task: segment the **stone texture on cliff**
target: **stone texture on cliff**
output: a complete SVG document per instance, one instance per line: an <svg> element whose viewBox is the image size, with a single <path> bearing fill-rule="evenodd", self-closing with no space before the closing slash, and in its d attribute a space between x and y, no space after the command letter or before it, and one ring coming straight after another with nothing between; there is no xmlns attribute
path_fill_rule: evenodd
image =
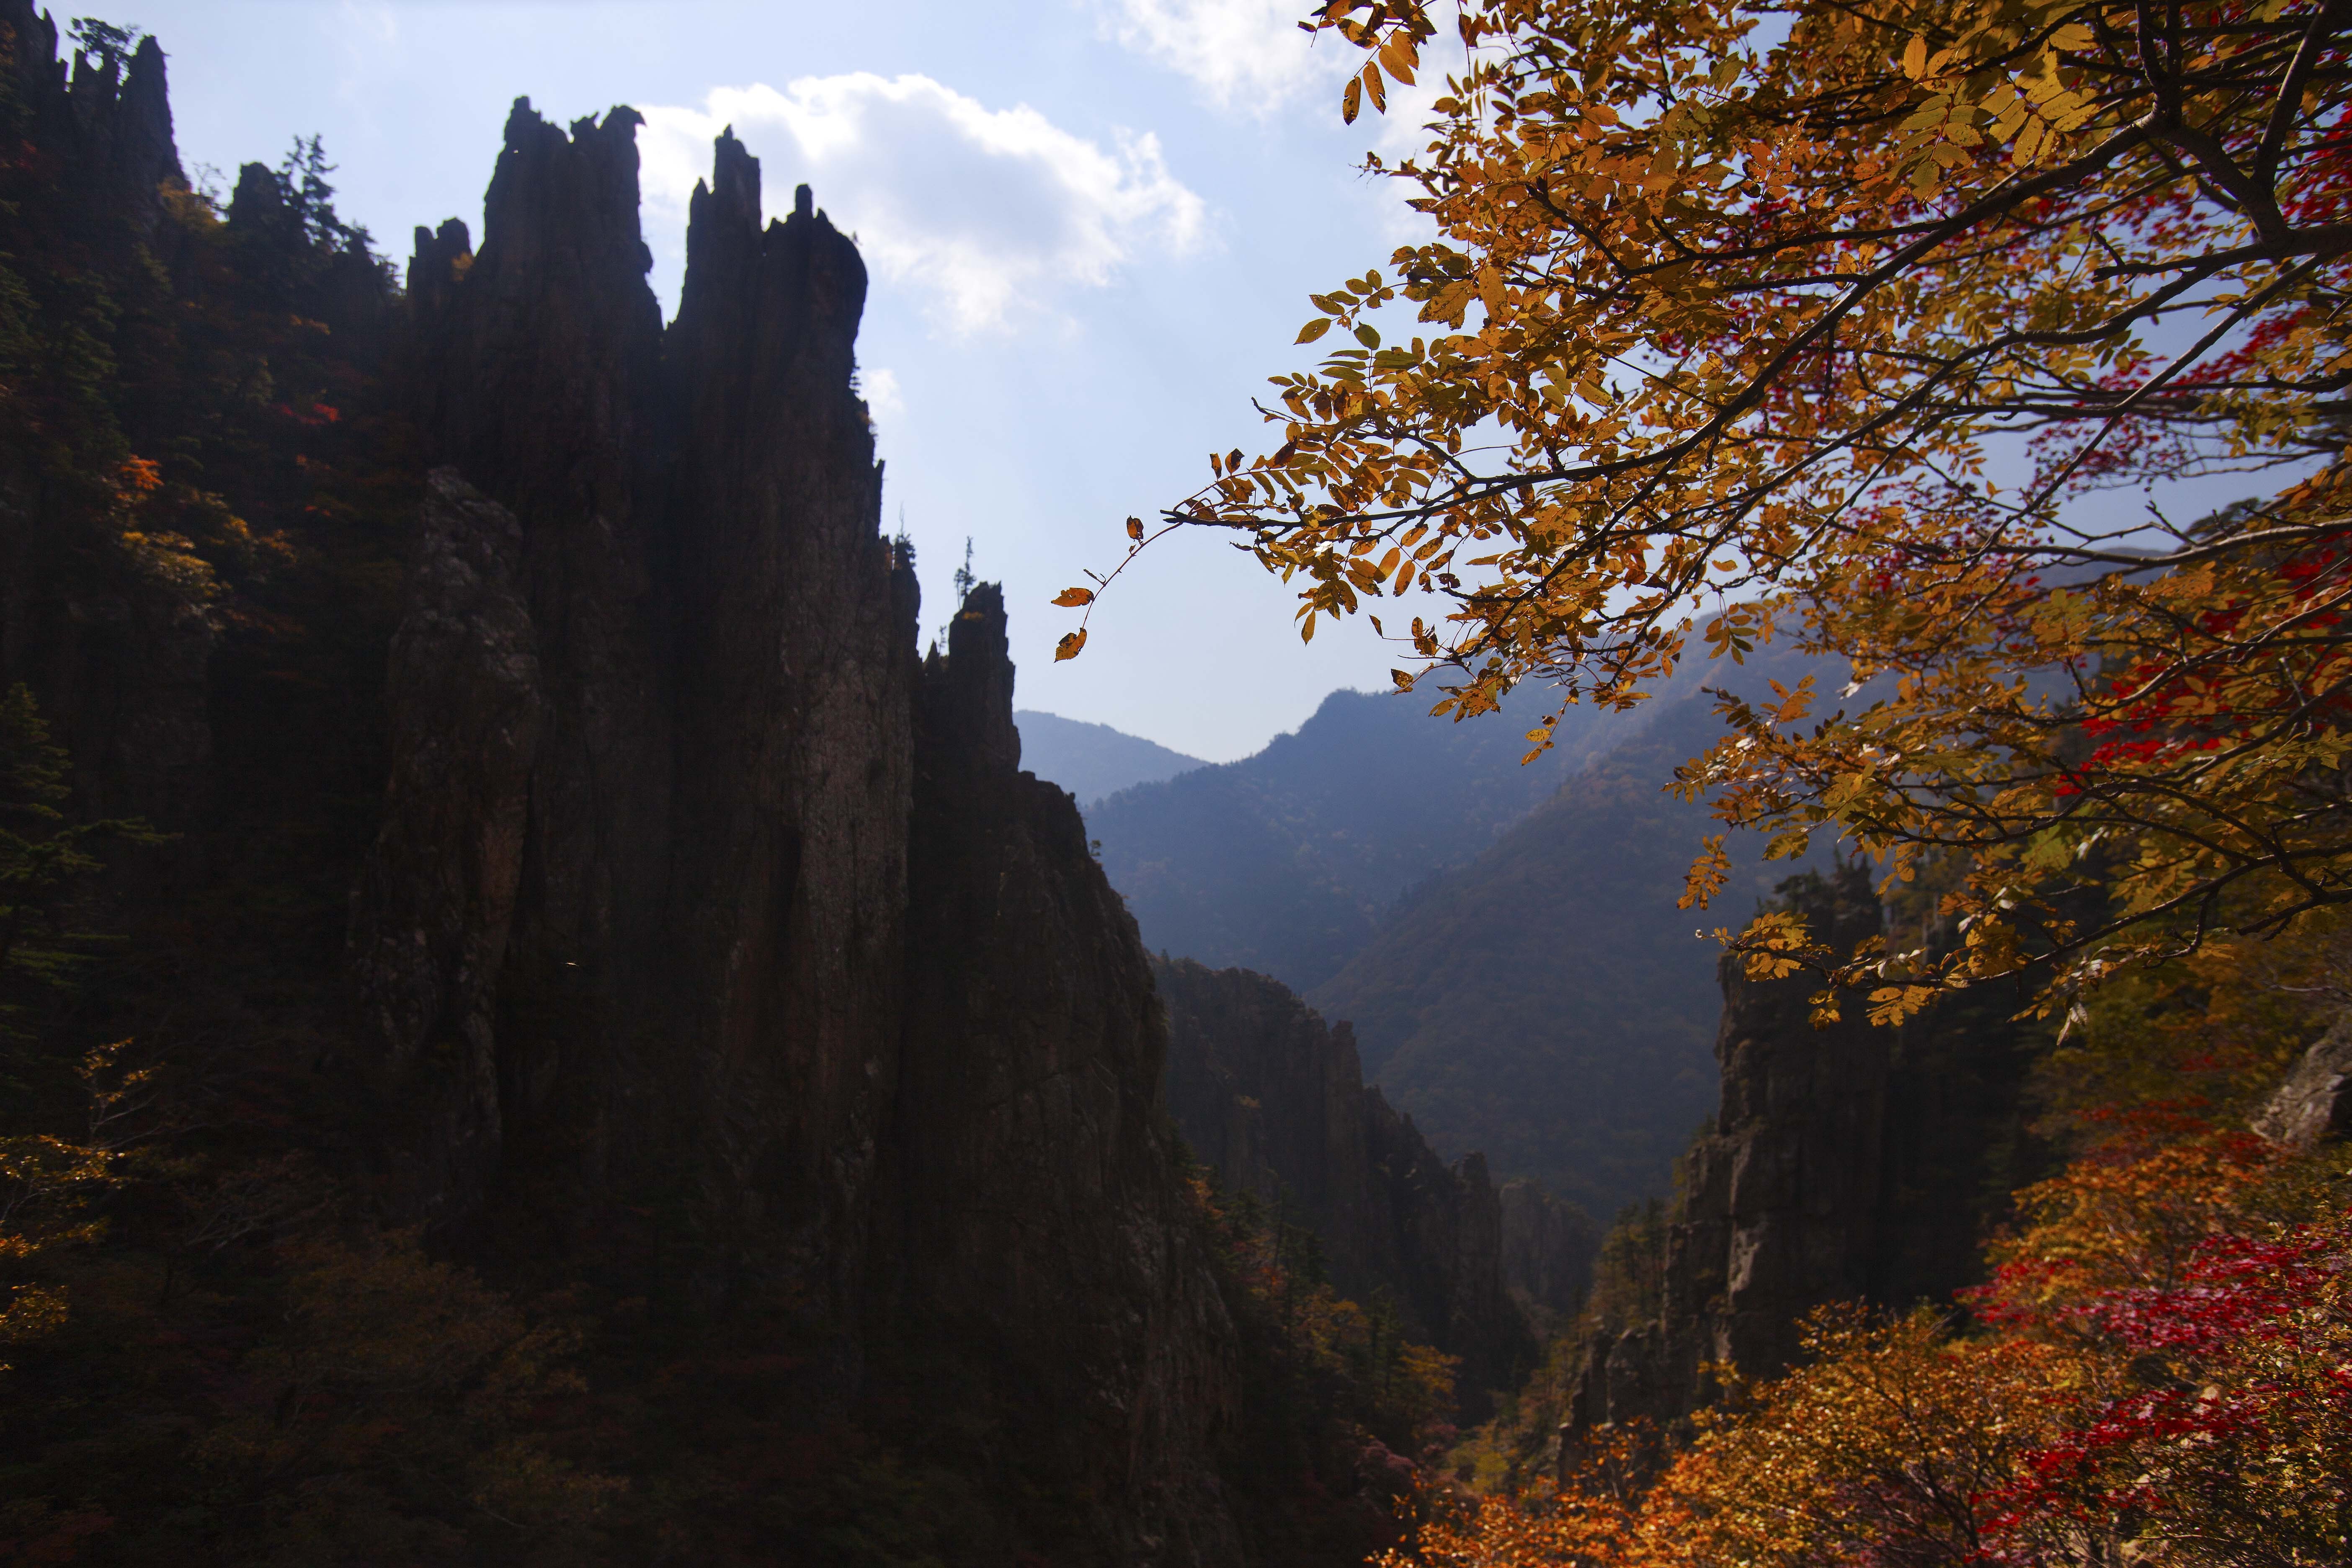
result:
<svg viewBox="0 0 2352 1568"><path fill-rule="evenodd" d="M1001 591L981 584L951 621L948 652L925 665L917 726L906 1040L877 1226L878 1310L915 1331L984 1345L996 1402L1036 1416L1017 1426L1001 1463L1076 1477L1095 1539L1117 1542L1112 1562L1189 1563L1234 1561L1239 1549L1210 1455L1234 1414L1234 1342L1202 1234L1179 1184L1156 1093L1168 1042L1135 924L1087 849L1084 825L1069 795L1021 771Z"/></svg>
<svg viewBox="0 0 2352 1568"><path fill-rule="evenodd" d="M880 472L852 376L866 277L855 247L800 189L789 216L762 226L759 165L729 133L693 197L683 300L666 331L645 280L631 110L558 130L518 102L488 195L479 254L460 224L419 232L411 270L413 403L437 473L392 675L396 753L386 825L355 900L353 958L372 1030L361 1077L386 1097L388 1208L453 1240L518 1256L549 1245L679 1321L781 1313L823 1341L845 1401L872 1358L923 1345L957 1358L1003 1439L971 1459L994 1497L1079 1500L1024 1515L1055 1562L1205 1565L1239 1562L1238 1530L1217 1468L1236 1405L1236 1340L1156 1099L1167 1038L1133 922L1093 861L1071 799L1020 770L1001 593L985 585L958 609L946 652L919 665L913 561L879 534Z"/></svg>
<svg viewBox="0 0 2352 1568"><path fill-rule="evenodd" d="M1657 1318L1617 1326L1593 1338L1571 1404L1570 1426L1578 1429L1639 1417L1672 1424L1708 1396L1699 1368L1706 1362L1730 1362L1750 1375L1769 1376L1787 1368L1796 1353L1797 1321L1814 1304L1865 1295L1876 1217L1889 1041L1849 998L1841 1022L1818 1029L1811 1023L1812 982L1803 975L1775 981L1751 981L1736 957L1720 966L1725 1005L1716 1048L1722 1077L1721 1108L1685 1156L1683 1183L1667 1227ZM1864 871L1842 872L1820 903L1802 909L1817 936L1843 952L1879 929L1879 911Z"/></svg>
<svg viewBox="0 0 2352 1568"><path fill-rule="evenodd" d="M522 531L513 516L445 468L430 477L388 679L393 763L377 842L354 898L353 968L374 1050L372 1095L391 1114L409 1119L392 1141L406 1155L381 1174L395 1211L436 1227L488 1186L502 1143L493 1014L526 843L530 777L545 712L536 637L517 589Z"/></svg>
<svg viewBox="0 0 2352 1568"><path fill-rule="evenodd" d="M28 140L67 165L66 181L96 227L120 224L142 240L152 231L163 208L163 184L168 180L184 182L176 151L165 55L154 37L143 37L126 59L107 59L75 50L70 64L59 55L60 39L55 19L26 0L0 0L0 23L12 32L16 97L30 120Z"/></svg>
<svg viewBox="0 0 2352 1568"><path fill-rule="evenodd" d="M1591 1283L1593 1258L1599 1244L1598 1228L1580 1206L1559 1198L1530 1179L1521 1178L1505 1182L1498 1190L1501 1224L1502 1266L1505 1283L1539 1333L1547 1333L1568 1322L1582 1307Z"/></svg>
<svg viewBox="0 0 2352 1568"><path fill-rule="evenodd" d="M1317 1232L1335 1289L1360 1301L1383 1289L1394 1300L1412 1337L1464 1358L1459 1380L1466 1415L1483 1419L1490 1391L1507 1385L1533 1358L1535 1338L1506 1289L1501 1200L1478 1153L1448 1168L1405 1118L1362 1079L1352 1032L1345 1021L1331 1026L1277 981L1241 969L1213 971L1189 959L1154 964L1170 1015L1169 1109L1188 1145L1229 1190L1256 1194L1272 1211Z"/></svg>
<svg viewBox="0 0 2352 1568"><path fill-rule="evenodd" d="M1977 1276L1985 1231L2003 1215L2008 1194L2042 1175L2044 1152L2026 1130L2025 1077L2045 1037L2039 1026L2016 1021L2014 994L1986 989L1959 995L1898 1030L1870 1026L1860 997L1843 997L1839 1023L1813 1026L1809 977L1753 982L1729 959L1719 971L1725 1000L1717 1048L1721 1075L1721 1107L1687 1152L1654 1259L1654 1299L1635 1320L1604 1324L1590 1339L1570 1409L1570 1430L1643 1417L1667 1430L1713 1396L1702 1363L1728 1361L1750 1376L1772 1376L1796 1359L1801 1318L1822 1302L1856 1300L1895 1310L1921 1300L1943 1300ZM1880 929L1881 913L1865 868L1852 866L1783 884L1783 895L1822 941L1843 952Z"/></svg>
<svg viewBox="0 0 2352 1568"><path fill-rule="evenodd" d="M581 1246L628 1250L646 1208L687 1215L688 1290L708 1306L772 1276L846 1311L856 1295L878 1127L896 1079L914 656L912 585L878 534L880 478L864 408L849 387L866 275L853 246L808 205L762 227L757 163L722 136L714 184L695 194L682 310L665 334L638 227L634 110L579 121L568 135L518 101L488 196L482 248L468 258L461 226L419 232L412 278L415 407L431 454L511 513L520 528L515 581L536 645L545 715L528 777L528 823L495 1007L499 1119L514 1152L502 1210L529 1210ZM484 1184L447 1201L453 1216L485 1205Z"/></svg>
<svg viewBox="0 0 2352 1568"><path fill-rule="evenodd" d="M2352 1134L2352 1018L2338 1023L2309 1048L2254 1120L2254 1130L2264 1137L2295 1149L2307 1149L2322 1142Z"/></svg>
<svg viewBox="0 0 2352 1568"><path fill-rule="evenodd" d="M207 672L220 633L207 603L135 548L96 549L73 525L84 499L61 493L23 430L0 428L0 669L31 685L73 757L79 802L94 816L138 814L173 828L189 824L210 797L213 735L206 710ZM144 38L125 61L59 58L57 24L25 0L0 0L0 25L14 35L7 64L26 145L68 207L92 273L147 265L146 246L157 234L166 183L183 184L169 104L166 59L154 37Z"/></svg>

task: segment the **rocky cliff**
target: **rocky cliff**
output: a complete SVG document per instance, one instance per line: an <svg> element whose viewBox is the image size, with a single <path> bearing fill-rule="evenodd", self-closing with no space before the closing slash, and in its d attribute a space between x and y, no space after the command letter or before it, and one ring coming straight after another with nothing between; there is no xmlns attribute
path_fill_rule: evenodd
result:
<svg viewBox="0 0 2352 1568"><path fill-rule="evenodd" d="M893 1330L972 1346L999 1406L1021 1413L1002 1455L1004 1474L1047 1478L1082 1501L1072 1538L1116 1542L1115 1562L1239 1562L1235 1527L1214 1462L1236 1419L1238 1351L1197 1217L1179 1186L1158 1090L1168 1039L1134 922L1090 856L1073 797L1022 770L1001 593L982 584L951 622L948 650L925 661L917 709L904 1048L879 1175L874 1312Z"/></svg>
<svg viewBox="0 0 2352 1568"><path fill-rule="evenodd" d="M1719 971L1725 1003L1716 1048L1721 1077L1720 1108L1685 1153L1662 1227L1620 1231L1635 1279L1590 1331L1565 1433L1639 1418L1668 1430L1713 1396L1704 1364L1727 1361L1748 1375L1772 1376L1795 1360L1803 1314L1822 1302L1859 1300L1891 1308L1946 1298L1978 1268L1979 1245L2009 1191L2032 1177L2021 1104L2023 1075L2039 1037L2009 1022L1999 998L1979 998L1895 1031L1869 1026L1860 998L1844 998L1840 1022L1818 1028L1811 1021L1812 979L1751 980L1729 959ZM1781 896L1822 940L1843 952L1880 929L1882 915L1864 867L1785 882Z"/></svg>
<svg viewBox="0 0 2352 1568"><path fill-rule="evenodd" d="M1361 1076L1351 1031L1345 1022L1329 1026L1282 984L1243 969L1212 971L1192 960L1160 960L1154 968L1170 1016L1167 1106L1188 1146L1228 1190L1255 1194L1275 1215L1316 1232L1335 1289L1360 1301L1382 1293L1396 1303L1410 1336L1463 1358L1459 1383L1467 1416L1483 1419L1493 1391L1511 1384L1533 1359L1535 1337L1506 1289L1503 1205L1481 1156L1474 1153L1449 1167Z"/></svg>
<svg viewBox="0 0 2352 1568"><path fill-rule="evenodd" d="M985 1466L1087 1500L1055 1522L1071 1560L1208 1563L1237 1560L1214 1447L1234 1400L1233 1334L1155 1107L1165 1037L1135 927L1092 860L1071 798L1020 772L1001 595L983 585L958 610L946 651L918 664L913 563L878 532L881 475L852 372L866 277L855 247L799 190L791 216L762 226L759 164L728 134L692 203L682 306L666 330L645 279L631 110L560 129L518 102L489 191L480 250L458 224L419 231L410 272L415 416L435 464L388 690L395 746L383 827L354 903L353 961L371 1033L359 1074L383 1110L383 1201L456 1245L509 1254L552 1236L575 1266L641 1282L650 1302L688 1322L789 1309L806 1332L833 1336L849 1384L861 1359L912 1335L959 1344L1016 1433Z"/></svg>
<svg viewBox="0 0 2352 1568"><path fill-rule="evenodd" d="M1022 772L1001 594L980 587L923 658L911 554L879 532L882 476L853 376L865 268L807 193L765 223L758 164L728 135L692 204L684 300L667 326L646 285L631 110L559 128L518 103L490 185L480 244L457 221L417 232L406 291L333 210L318 148L242 171L225 205L179 179L154 43L63 72L49 24L0 0L0 131L30 150L0 172L0 681L36 699L7 703L10 804L43 777L42 721L67 742L74 819L142 812L172 837L127 825L0 974L5 1136L87 1125L87 1052L124 1038L155 1085L137 1130L165 1174L110 1211L99 1268L143 1283L41 1347L22 1425L46 1514L168 1540L190 1561L952 1561L1195 1564L1357 1562L1392 1533L1384 1502L1436 1412L1406 1399L1343 1409L1181 1164L1160 1095L1168 1036L1146 954L1066 794ZM246 1479L216 1485L194 1455L276 1394L232 1394L194 1361L262 1380L382 1331L422 1346L310 1403ZM484 1347L556 1397L478 1398ZM322 1436L348 1415L383 1441ZM148 1404L88 1395L137 1383Z"/></svg>
<svg viewBox="0 0 2352 1568"><path fill-rule="evenodd" d="M205 598L128 552L92 551L91 541L57 524L79 498L48 456L106 417L95 408L43 408L13 400L0 435L0 566L7 589L0 609L0 658L12 679L35 684L63 721L79 794L96 813L135 812L176 826L191 819L211 784L212 732L205 715L206 671L221 630ZM8 178L5 251L35 298L59 294L99 319L143 303L90 287L103 273L152 264L151 240L169 251L170 232L157 233L167 183L180 183L163 51L151 37L125 57L70 51L71 68L60 58L58 25L22 0L5 0L0 23L8 51L0 69L0 103L22 155ZM11 362L50 358L59 345L25 340L26 309L9 309L5 352ZM46 234L30 205L53 221Z"/></svg>
<svg viewBox="0 0 2352 1568"><path fill-rule="evenodd" d="M2340 1019L2307 1049L2275 1091L2266 1100L2253 1121L2254 1131L2265 1137L2292 1148L2309 1148L2326 1141L2352 1133L2352 1018Z"/></svg>
<svg viewBox="0 0 2352 1568"><path fill-rule="evenodd" d="M1593 1258L1601 1238L1592 1219L1579 1206L1554 1196L1535 1181L1520 1178L1505 1182L1499 1189L1502 1267L1507 1286L1539 1334L1548 1335L1568 1322L1583 1307L1591 1285Z"/></svg>

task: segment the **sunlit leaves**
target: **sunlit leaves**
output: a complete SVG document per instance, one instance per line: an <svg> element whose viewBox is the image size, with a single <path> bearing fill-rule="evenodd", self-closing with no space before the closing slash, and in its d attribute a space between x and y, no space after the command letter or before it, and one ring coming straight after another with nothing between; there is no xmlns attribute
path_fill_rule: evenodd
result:
<svg viewBox="0 0 2352 1568"><path fill-rule="evenodd" d="M1426 1502L1411 1549L1376 1560L1388 1568L1433 1563L1482 1568L1715 1568L1722 1564L1955 1563L2168 1563L2193 1568L2342 1562L2352 1544L2342 1501L2352 1480L2352 1407L2344 1370L2352 1352L2352 1227L2333 1160L2294 1162L2249 1136L2193 1132L2151 1149L2108 1149L2021 1194L2021 1229L2001 1243L1996 1282L1966 1294L1975 1320L1968 1331L1938 1303L1891 1320L1854 1305L1828 1305L1808 1317L1800 1366L1768 1382L1725 1364L1708 1368L1721 1397L1695 1418L1696 1439L1647 1487L1638 1484L1640 1431L1604 1426L1563 1455L1563 1482L1520 1497Z"/></svg>
<svg viewBox="0 0 2352 1568"><path fill-rule="evenodd" d="M1222 454L1168 523L1229 529L1299 596L1301 634L1409 588L1445 601L1407 637L1444 715L1476 717L1526 679L1558 682L1557 700L1627 706L1692 656L1739 662L1775 637L1853 663L1861 701L1727 711L1733 732L1682 779L1724 820L1791 847L1823 831L1907 874L1920 854L1959 854L1972 866L1944 914L1967 931L1940 976L1908 976L1879 1011L1906 1013L1918 988L2007 973L2054 954L2074 979L2103 942L2142 956L2352 896L2338 634L2352 564L2329 552L2352 514L2340 484L2281 484L2344 447L2352 172L2338 145L2352 86L2342 34L2310 4L2180 16L2053 0L1944 8L1800 4L1770 47L1733 0L1494 0L1463 6L1443 51L1426 6L1398 0L1330 0L1311 25L1365 52L1342 93L1343 117L1436 68L1447 73L1423 153L1367 167L1401 181L1437 234L1321 294L1300 343L1348 335L1314 370L1275 376L1261 406L1275 450L1245 464ZM2170 478L2231 473L2263 504L2205 523L2151 512L2131 493ZM2116 921L2078 923L2058 903L2087 880L2113 883ZM1689 892L1714 896L1703 861Z"/></svg>

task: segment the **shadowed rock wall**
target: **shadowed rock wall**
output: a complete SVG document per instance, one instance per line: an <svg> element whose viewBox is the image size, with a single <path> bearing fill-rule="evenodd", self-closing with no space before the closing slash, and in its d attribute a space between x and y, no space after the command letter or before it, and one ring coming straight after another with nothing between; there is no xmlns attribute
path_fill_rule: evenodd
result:
<svg viewBox="0 0 2352 1568"><path fill-rule="evenodd" d="M950 623L949 651L926 661L917 711L905 1047L877 1228L877 1309L907 1331L979 1348L999 1405L1025 1413L1003 1444L1003 1468L1074 1479L1093 1537L1118 1542L1115 1561L1233 1561L1240 1550L1211 1455L1236 1416L1236 1350L1203 1237L1180 1188L1157 1093L1169 1040L1134 921L1089 853L1073 797L1022 771L1001 591L982 584Z"/></svg>
<svg viewBox="0 0 2352 1568"><path fill-rule="evenodd" d="M1654 1309L1637 1321L1604 1323L1591 1336L1571 1405L1569 1434L1640 1417L1669 1430L1714 1395L1702 1364L1727 1361L1750 1376L1774 1376L1798 1359L1801 1319L1821 1303L1856 1300L1892 1309L1948 1297L1976 1276L1985 1229L2003 1214L2011 1192L2039 1176L2040 1148L2026 1132L2022 1089L2042 1034L2009 1017L2016 1001L2006 994L1968 994L1895 1030L1871 1026L1861 997L1843 997L1840 1022L1817 1029L1811 1021L1812 977L1754 982L1730 959L1719 967L1725 1003L1716 1050L1721 1071L1720 1109L1686 1153L1656 1258ZM1866 867L1852 866L1784 883L1783 894L1821 941L1843 952L1881 929L1881 913Z"/></svg>
<svg viewBox="0 0 2352 1568"><path fill-rule="evenodd" d="M1769 1376L1787 1367L1795 1354L1798 1319L1813 1304L1864 1296L1876 1212L1890 1036L1870 1026L1850 1001L1839 1024L1814 1029L1809 999L1818 984L1805 975L1769 982L1749 980L1736 959L1719 967L1725 1003L1716 1049L1722 1074L1721 1108L1685 1156L1681 1187L1666 1233L1657 1318L1605 1331L1592 1341L1570 1413L1575 1429L1641 1417L1670 1425L1709 1397L1699 1369L1706 1362L1729 1361L1751 1375ZM1879 910L1864 871L1843 872L1820 900L1798 905L1819 938L1843 952L1879 928Z"/></svg>
<svg viewBox="0 0 2352 1568"><path fill-rule="evenodd" d="M1351 1028L1344 1022L1329 1026L1281 983L1243 969L1213 971L1192 960L1155 961L1154 970L1171 1017L1168 1109L1195 1157L1211 1166L1229 1190L1256 1194L1274 1211L1317 1232L1335 1289L1360 1301L1383 1290L1394 1300L1412 1337L1464 1358L1459 1380L1466 1416L1483 1420L1491 1391L1508 1385L1532 1362L1536 1342L1526 1320L1507 1293L1503 1265L1503 1212L1482 1156L1475 1153L1449 1168L1378 1090L1363 1084Z"/></svg>
<svg viewBox="0 0 2352 1568"><path fill-rule="evenodd" d="M718 142L715 181L695 194L679 319L664 331L638 228L635 112L622 109L564 132L517 103L490 187L481 251L468 255L462 225L419 232L411 270L417 419L446 491L468 486L514 521L512 587L535 647L539 709L510 900L483 906L479 952L497 955L493 1007L423 1026L451 1058L487 1058L498 1085L496 1126L422 1187L436 1161L396 1161L412 1214L455 1235L484 1213L494 1183L506 1221L551 1228L576 1248L627 1253L643 1214L661 1214L702 1307L771 1275L846 1311L861 1272L872 1160L897 1071L914 670L914 585L877 532L880 480L865 410L849 387L866 275L854 247L804 200L788 219L761 228L758 166L729 135ZM416 988L394 974L415 946L363 897L359 973L370 997ZM368 884L394 889L415 881L413 812L394 800ZM475 750L475 715L441 704L448 732L403 741ZM440 987L453 996L483 981L472 972ZM393 702L415 677L395 662Z"/></svg>
<svg viewBox="0 0 2352 1568"><path fill-rule="evenodd" d="M666 331L645 280L631 110L559 130L517 102L474 253L461 224L417 233L407 365L434 472L391 674L395 753L383 826L356 896L352 957L371 1037L357 1075L379 1105L385 1206L456 1244L524 1257L550 1247L681 1320L782 1312L835 1341L845 1384L889 1346L942 1349L981 1381L1003 1438L973 1463L1005 1495L1076 1500L1044 1512L1058 1562L1237 1563L1240 1539L1217 1468L1236 1405L1236 1341L1157 1104L1166 1035L1133 922L1091 858L1071 798L1021 771L1001 593L983 584L958 610L946 651L918 664L913 561L878 532L881 475L852 375L865 269L803 187L788 217L761 226L759 164L728 134L693 201L681 310Z"/></svg>
<svg viewBox="0 0 2352 1568"><path fill-rule="evenodd" d="M1589 1293L1599 1235L1592 1220L1580 1206L1556 1197L1533 1180L1522 1178L1505 1182L1498 1190L1501 1224L1502 1264L1506 1284L1539 1333L1548 1336L1580 1310Z"/></svg>
<svg viewBox="0 0 2352 1568"><path fill-rule="evenodd" d="M89 500L62 486L39 448L64 433L34 428L31 409L14 408L0 426L0 668L33 688L72 755L78 800L94 816L137 813L175 829L191 822L209 797L214 740L206 711L206 677L220 629L204 597L133 569L127 555L93 551L69 521ZM184 184L175 150L164 54L154 37L144 38L126 60L100 60L74 50L61 59L58 25L25 0L0 0L0 26L8 31L6 107L21 140L11 174L38 183L77 239L69 274L80 282L91 338L104 342L121 307L96 279L154 261L147 247L170 237L158 232L166 184ZM16 267L40 267L53 259L29 250L13 202L0 244Z"/></svg>

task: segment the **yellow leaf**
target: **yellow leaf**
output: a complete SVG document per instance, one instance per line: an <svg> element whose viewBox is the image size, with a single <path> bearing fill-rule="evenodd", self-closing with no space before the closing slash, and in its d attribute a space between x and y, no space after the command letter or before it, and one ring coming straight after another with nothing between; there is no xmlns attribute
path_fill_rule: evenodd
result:
<svg viewBox="0 0 2352 1568"><path fill-rule="evenodd" d="M1090 591L1080 587L1074 586L1063 590L1051 603L1059 607L1079 607L1090 604L1096 595Z"/></svg>
<svg viewBox="0 0 2352 1568"><path fill-rule="evenodd" d="M1903 68L1907 78L1915 81L1919 79L1925 73L1928 58L1928 48L1924 37L1914 36L1906 47L1903 59Z"/></svg>
<svg viewBox="0 0 2352 1568"><path fill-rule="evenodd" d="M1084 627L1065 635L1057 642L1054 658L1058 662L1076 658L1085 646L1087 635Z"/></svg>
<svg viewBox="0 0 2352 1568"><path fill-rule="evenodd" d="M1297 344L1311 343L1326 334L1332 323L1328 317L1318 317L1306 323L1300 330L1295 341Z"/></svg>
<svg viewBox="0 0 2352 1568"><path fill-rule="evenodd" d="M1126 521L1126 533L1130 540L1140 541L1144 533L1144 527L1139 518L1130 516Z"/></svg>

